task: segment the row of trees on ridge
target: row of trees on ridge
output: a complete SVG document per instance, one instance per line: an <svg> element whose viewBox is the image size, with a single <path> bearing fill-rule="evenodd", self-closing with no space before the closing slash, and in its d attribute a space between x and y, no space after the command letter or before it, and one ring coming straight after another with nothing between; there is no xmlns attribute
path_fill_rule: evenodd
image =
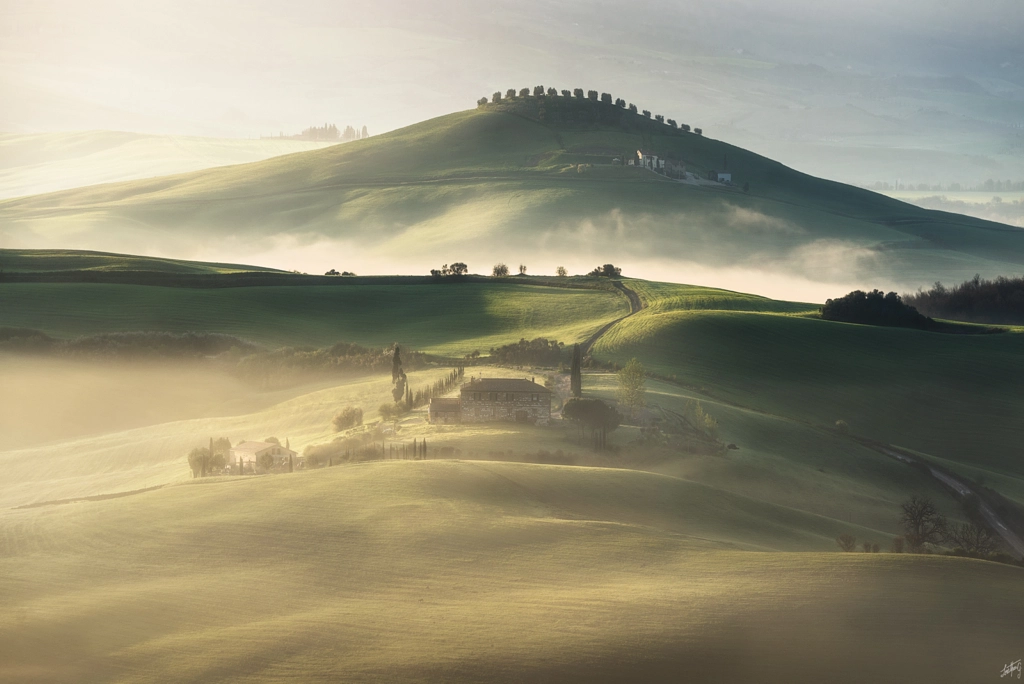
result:
<svg viewBox="0 0 1024 684"><path fill-rule="evenodd" d="M498 104L504 101L529 98L556 98L560 97L567 100L588 101L622 109L656 121L683 132L691 132L691 127L687 124L680 124L675 120L660 114L653 114L648 110L638 110L637 106L620 98L613 98L610 93L599 93L595 90L586 90L577 87L571 91L567 89L559 90L555 88L537 85L532 88L509 89L503 94L499 91L494 92L489 99L484 96L477 101L478 106L482 107L488 104ZM698 135L702 135L702 129L694 127L693 132Z"/></svg>

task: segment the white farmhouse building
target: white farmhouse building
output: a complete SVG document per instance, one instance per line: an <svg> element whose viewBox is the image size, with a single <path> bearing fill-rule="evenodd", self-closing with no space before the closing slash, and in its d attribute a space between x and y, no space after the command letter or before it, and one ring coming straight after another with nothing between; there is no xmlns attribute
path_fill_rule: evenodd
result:
<svg viewBox="0 0 1024 684"><path fill-rule="evenodd" d="M637 165L655 171L663 171L665 167L665 160L660 158L651 152L643 150L637 150Z"/></svg>
<svg viewBox="0 0 1024 684"><path fill-rule="evenodd" d="M233 447L229 453L229 461L233 464L237 464L240 458L243 463L257 463L260 456L267 453L273 456L275 465L287 463L290 457L295 458L299 454L290 449L288 445L284 446L271 442L243 441Z"/></svg>

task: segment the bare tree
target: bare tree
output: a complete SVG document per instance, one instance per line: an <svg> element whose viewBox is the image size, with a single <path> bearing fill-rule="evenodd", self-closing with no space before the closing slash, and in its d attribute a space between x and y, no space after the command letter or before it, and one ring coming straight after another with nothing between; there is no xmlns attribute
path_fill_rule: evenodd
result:
<svg viewBox="0 0 1024 684"><path fill-rule="evenodd" d="M995 552L998 547L998 543L988 528L973 522L954 525L948 527L946 538L952 545L970 553L989 555Z"/></svg>
<svg viewBox="0 0 1024 684"><path fill-rule="evenodd" d="M492 270L492 277L504 277L509 275L509 269L507 265L501 262L497 263L499 264L495 264Z"/></svg>
<svg viewBox="0 0 1024 684"><path fill-rule="evenodd" d="M566 277L568 274L566 268L563 266L558 266L556 269L556 276L561 277Z"/></svg>
<svg viewBox="0 0 1024 684"><path fill-rule="evenodd" d="M527 266L523 264L519 264L519 274L521 275L525 275L527 271Z"/></svg>
<svg viewBox="0 0 1024 684"><path fill-rule="evenodd" d="M915 496L902 504L902 514L899 522L905 533L906 545L911 552L920 552L928 544L938 544L945 540L947 525L946 519L939 512L931 500Z"/></svg>
<svg viewBox="0 0 1024 684"><path fill-rule="evenodd" d="M843 533L837 537L836 542L843 552L853 552L856 547L856 538L852 535L848 533Z"/></svg>

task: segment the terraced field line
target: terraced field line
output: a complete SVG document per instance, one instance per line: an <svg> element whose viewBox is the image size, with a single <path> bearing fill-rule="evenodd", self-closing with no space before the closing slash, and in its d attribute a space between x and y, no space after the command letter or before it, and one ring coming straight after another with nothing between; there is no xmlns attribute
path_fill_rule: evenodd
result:
<svg viewBox="0 0 1024 684"><path fill-rule="evenodd" d="M646 305L637 293L627 287L620 281L612 281L612 285L626 296L630 306L630 312L627 314L604 325L586 340L582 343L581 348L582 355L586 356L599 338L614 326L620 322L646 308Z"/></svg>

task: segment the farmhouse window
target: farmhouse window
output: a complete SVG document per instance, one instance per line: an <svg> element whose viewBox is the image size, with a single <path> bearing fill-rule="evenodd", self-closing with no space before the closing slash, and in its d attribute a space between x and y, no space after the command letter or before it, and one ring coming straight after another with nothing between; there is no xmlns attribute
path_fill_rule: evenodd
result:
<svg viewBox="0 0 1024 684"><path fill-rule="evenodd" d="M497 401L497 393L495 392L491 392L490 395L490 400L493 401Z"/></svg>
<svg viewBox="0 0 1024 684"><path fill-rule="evenodd" d="M481 393L477 392L473 394L473 396L474 401L480 401L481 395Z"/></svg>
<svg viewBox="0 0 1024 684"><path fill-rule="evenodd" d="M514 401L514 393L510 392L506 392L506 401Z"/></svg>
<svg viewBox="0 0 1024 684"><path fill-rule="evenodd" d="M531 401L535 403L539 401L538 396L538 394L534 393L535 394L531 394Z"/></svg>

